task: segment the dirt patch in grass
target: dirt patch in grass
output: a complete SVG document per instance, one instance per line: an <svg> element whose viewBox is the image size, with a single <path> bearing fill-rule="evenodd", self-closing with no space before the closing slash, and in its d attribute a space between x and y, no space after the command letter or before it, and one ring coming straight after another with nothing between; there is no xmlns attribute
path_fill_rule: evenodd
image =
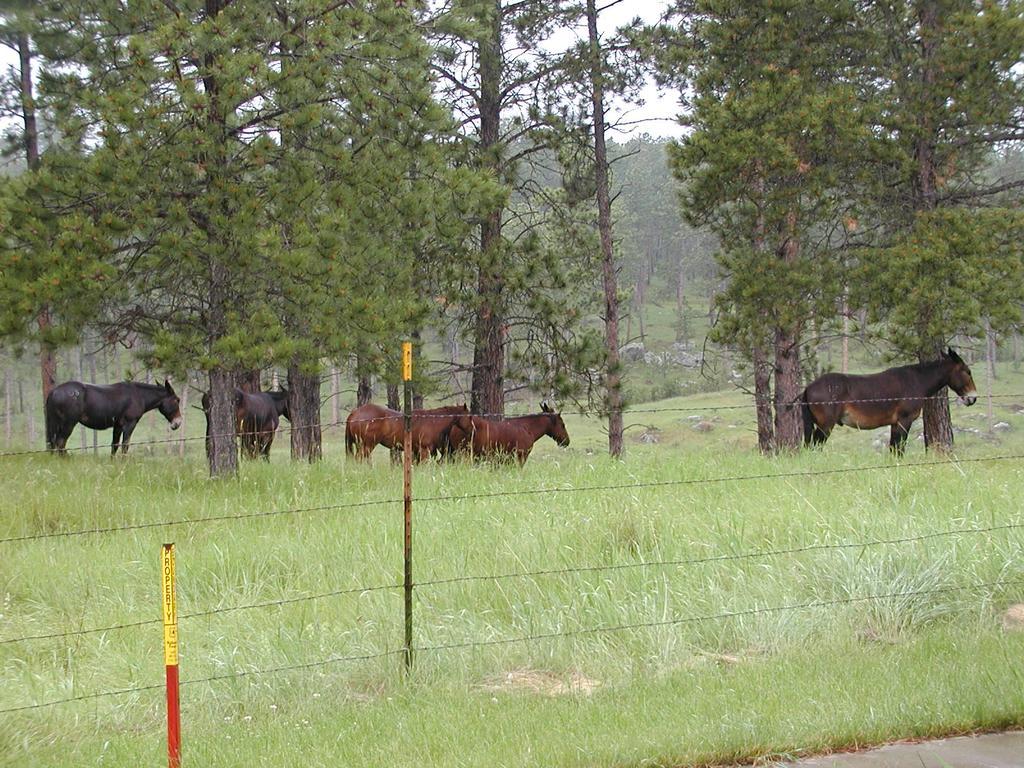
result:
<svg viewBox="0 0 1024 768"><path fill-rule="evenodd" d="M1002 622L1003 628L1008 631L1024 631L1024 603L1018 603L1009 607L1003 615Z"/></svg>
<svg viewBox="0 0 1024 768"><path fill-rule="evenodd" d="M566 695L589 695L600 686L600 682L575 671L563 676L540 670L512 670L499 677L492 678L482 684L481 689L491 692L524 692L552 697Z"/></svg>

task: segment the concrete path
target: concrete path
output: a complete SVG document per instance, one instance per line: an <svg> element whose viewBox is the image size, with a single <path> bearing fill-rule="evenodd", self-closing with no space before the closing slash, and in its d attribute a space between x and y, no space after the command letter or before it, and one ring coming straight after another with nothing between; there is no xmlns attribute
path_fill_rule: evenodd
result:
<svg viewBox="0 0 1024 768"><path fill-rule="evenodd" d="M795 768L1024 768L1024 731L961 737L926 742L894 744L862 752L838 754L783 764Z"/></svg>

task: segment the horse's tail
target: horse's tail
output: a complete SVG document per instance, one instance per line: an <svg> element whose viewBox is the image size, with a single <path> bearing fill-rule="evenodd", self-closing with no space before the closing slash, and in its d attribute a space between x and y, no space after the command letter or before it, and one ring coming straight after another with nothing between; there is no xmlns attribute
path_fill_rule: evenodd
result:
<svg viewBox="0 0 1024 768"><path fill-rule="evenodd" d="M798 398L801 404L801 414L803 427L804 441L804 445L811 445L816 424L813 414L809 406L807 394L807 390L805 388Z"/></svg>
<svg viewBox="0 0 1024 768"><path fill-rule="evenodd" d="M43 419L46 429L46 447L51 451L55 451L58 447L57 442L60 437L60 428L63 424L57 409L57 404L53 400L53 391L51 390L43 404Z"/></svg>
<svg viewBox="0 0 1024 768"><path fill-rule="evenodd" d="M345 439L346 453L351 456L355 456L356 452L356 438L353 432L351 421L351 415L346 422L345 431Z"/></svg>
<svg viewBox="0 0 1024 768"><path fill-rule="evenodd" d="M52 450L56 449L57 433L57 420L52 401L52 392L47 397L44 404L44 414L46 438L47 449Z"/></svg>

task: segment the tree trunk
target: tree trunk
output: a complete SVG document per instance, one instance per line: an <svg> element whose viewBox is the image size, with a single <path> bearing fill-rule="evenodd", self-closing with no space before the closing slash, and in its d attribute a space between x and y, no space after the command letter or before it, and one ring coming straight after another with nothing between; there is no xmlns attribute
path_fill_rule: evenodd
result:
<svg viewBox="0 0 1024 768"><path fill-rule="evenodd" d="M940 452L947 452L952 449L954 442L948 398L948 389L944 387L931 398L926 400L922 412L922 422L924 429L924 440L926 450L934 450ZM919 362L925 362L940 359L942 347L941 343L937 343L932 349L919 354Z"/></svg>
<svg viewBox="0 0 1024 768"><path fill-rule="evenodd" d="M180 401L179 406L182 419L181 420L180 430L181 436L176 449L178 456L183 458L186 454L187 438L187 424L189 417L188 404L190 387L188 386L189 378L187 374L183 380L183 385L180 390ZM174 446L169 446L173 452ZM94 451L96 450L94 444Z"/></svg>
<svg viewBox="0 0 1024 768"><path fill-rule="evenodd" d="M678 269L676 291L676 304L677 322L675 338L677 342L687 342L689 338L689 332L686 314L685 288L686 280L684 260L681 256L678 263Z"/></svg>
<svg viewBox="0 0 1024 768"><path fill-rule="evenodd" d="M752 349L752 359L754 371L754 390L758 440L758 447L762 454L771 454L774 450L774 430L771 391L771 382L772 368L765 350L762 346L758 345Z"/></svg>
<svg viewBox="0 0 1024 768"><path fill-rule="evenodd" d="M372 401L373 392L372 387L372 377L367 373L359 373L357 381L356 401L357 407L364 405Z"/></svg>
<svg viewBox="0 0 1024 768"><path fill-rule="evenodd" d="M996 335L991 328L990 322L986 320L986 343L988 371L991 381L995 381L997 377L996 365L998 352Z"/></svg>
<svg viewBox="0 0 1024 768"><path fill-rule="evenodd" d="M416 382L423 380L418 376L421 370L422 358L422 334L418 328L410 333L413 353L413 392L412 405L414 409L422 409L424 406L424 396Z"/></svg>
<svg viewBox="0 0 1024 768"><path fill-rule="evenodd" d="M242 370L236 371L234 376L235 386L247 393L256 393L261 391L261 373L259 369L252 369L248 370Z"/></svg>
<svg viewBox="0 0 1024 768"><path fill-rule="evenodd" d="M337 426L340 422L340 393L341 387L340 372L337 366L332 365L330 374L331 388L331 420L332 426Z"/></svg>
<svg viewBox="0 0 1024 768"><path fill-rule="evenodd" d="M481 261L478 277L478 306L476 314L472 379L471 409L476 413L497 415L504 413L504 344L503 333L504 317L503 300L504 284L502 265L502 211L500 207L487 213L481 224ZM480 121L479 156L497 179L501 177L503 161L500 146L502 51L502 12L500 0L486 4L490 15L485 21L487 27L479 42L480 98Z"/></svg>
<svg viewBox="0 0 1024 768"><path fill-rule="evenodd" d="M4 378L4 397L5 419L5 446L10 449L12 441L13 401L11 392L12 384L12 378L10 368L5 365Z"/></svg>
<svg viewBox="0 0 1024 768"><path fill-rule="evenodd" d="M34 447L37 433L36 427L35 404L35 398L29 397L27 403L23 402L23 411L25 415L28 439L28 444Z"/></svg>
<svg viewBox="0 0 1024 768"><path fill-rule="evenodd" d="M595 0L587 0L586 6L589 46L589 75L592 99L596 194L601 251L604 296L605 346L605 404L608 414L609 455L618 458L624 453L621 369L619 355L619 306L617 288L618 266L615 259L613 239L606 139L604 96L604 70L597 25L598 13Z"/></svg>
<svg viewBox="0 0 1024 768"><path fill-rule="evenodd" d="M775 446L777 450L795 450L800 447L803 435L802 409L796 401L801 389L800 339L801 331L799 323L777 326L775 330L774 348L775 358ZM795 268L800 246L795 213L791 212L787 214L786 238L780 249L780 257L790 268Z"/></svg>
<svg viewBox="0 0 1024 768"><path fill-rule="evenodd" d="M95 384L99 383L97 377L96 353L93 352L88 355L88 359L90 376L90 381ZM98 454L98 438L99 434L98 430L92 430L92 446L94 454ZM183 419L184 417L184 401L183 399L182 409Z"/></svg>
<svg viewBox="0 0 1024 768"><path fill-rule="evenodd" d="M984 323L986 342L986 411L988 427L988 432L991 433L994 425L994 412L992 392L992 388L995 378L995 353L994 334L991 329L990 321L987 317Z"/></svg>
<svg viewBox="0 0 1024 768"><path fill-rule="evenodd" d="M322 458L322 438L320 420L320 390L321 384L319 372L305 373L297 363L292 363L288 369L289 409L291 417L291 456L293 460L305 460L312 463Z"/></svg>
<svg viewBox="0 0 1024 768"><path fill-rule="evenodd" d="M209 370L209 408L207 414L207 451L210 474L213 478L234 476L238 469L238 454L235 435L235 411L234 396L235 382L231 371L220 367Z"/></svg>
<svg viewBox="0 0 1024 768"><path fill-rule="evenodd" d="M76 349L77 372L79 381L85 381L85 373L82 346L78 346ZM91 432L95 435L95 430L90 430L80 427L80 446L83 453L88 449L88 437L87 432Z"/></svg>
<svg viewBox="0 0 1024 768"><path fill-rule="evenodd" d="M775 334L775 446L777 450L794 450L799 448L802 440L803 433L802 410L797 402L801 389L801 370L799 348L799 331L790 327L777 327Z"/></svg>
<svg viewBox="0 0 1024 768"><path fill-rule="evenodd" d="M20 104L22 111L24 130L23 136L26 165L30 172L36 172L40 165L40 156L32 71L31 40L27 32L21 30L18 34L18 48L20 68ZM45 401L56 384L56 363L55 352L45 337L52 326L51 310L47 304L40 309L36 319L40 335L40 369L43 401Z"/></svg>
<svg viewBox="0 0 1024 768"><path fill-rule="evenodd" d="M928 102L919 112L917 129L914 142L915 173L913 179L913 206L915 214L934 210L937 204L935 147L937 127L933 111L940 108L944 96L936 92L935 85L940 64L938 58L941 29L940 6L936 3L924 2L917 5L921 45L921 60L920 83L923 96ZM926 401L923 410L924 437L926 449L934 449L943 452L951 450L954 440L946 388L937 393L938 397ZM941 355L942 345L941 340L931 343L918 355L921 362L937 359Z"/></svg>
<svg viewBox="0 0 1024 768"><path fill-rule="evenodd" d="M848 304L848 297L846 289L844 289L842 304L842 348L841 373L847 374L849 365L849 338L850 312Z"/></svg>

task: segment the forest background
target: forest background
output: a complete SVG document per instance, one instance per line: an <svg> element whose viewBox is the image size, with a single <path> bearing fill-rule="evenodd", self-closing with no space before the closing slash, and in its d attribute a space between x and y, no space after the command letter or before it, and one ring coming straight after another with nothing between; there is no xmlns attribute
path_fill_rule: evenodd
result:
<svg viewBox="0 0 1024 768"><path fill-rule="evenodd" d="M753 392L763 452L796 448L802 433L791 404L808 379L822 370L933 359L951 342L992 366L1000 356L1018 363L1024 287L1022 5L1015 2L676 2L660 18L610 29L599 21L620 3L453 0L449 3L206 0L129 3L95 0L71 3L5 3L3 42L18 58L2 85L11 159L0 202L0 334L4 339L5 439L35 445L43 398L57 380L108 380L161 374L211 394L211 475L231 475L237 469L231 403L234 387L288 386L294 459L320 457L322 419L339 422L339 407L376 397L397 405L397 348L404 337L417 342L417 398L468 401L476 413L501 414L511 402L550 398L607 416L610 452L623 452L622 411L632 403L735 384ZM615 137L652 78L678 101L683 134L677 139ZM939 400L925 409L925 441L933 449L954 443L947 404Z"/></svg>

